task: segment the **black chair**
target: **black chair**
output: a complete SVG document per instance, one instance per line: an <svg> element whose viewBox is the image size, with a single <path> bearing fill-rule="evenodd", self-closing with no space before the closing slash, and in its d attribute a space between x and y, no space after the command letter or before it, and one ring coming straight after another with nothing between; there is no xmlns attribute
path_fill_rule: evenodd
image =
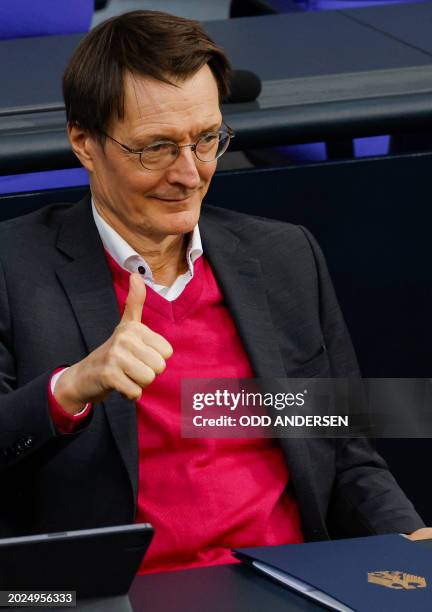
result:
<svg viewBox="0 0 432 612"><path fill-rule="evenodd" d="M270 14L276 14L278 11L269 4L263 0L231 0L229 16L233 18L256 16Z"/></svg>

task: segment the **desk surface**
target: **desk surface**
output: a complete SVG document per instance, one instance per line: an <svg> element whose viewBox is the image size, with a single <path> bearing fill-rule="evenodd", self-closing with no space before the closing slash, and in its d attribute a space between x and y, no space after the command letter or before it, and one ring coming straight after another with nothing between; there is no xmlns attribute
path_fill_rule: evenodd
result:
<svg viewBox="0 0 432 612"><path fill-rule="evenodd" d="M245 565L235 564L229 565L147 575L136 577L129 592L130 601L134 612L150 611L157 612L261 612L267 610L274 612L318 612L325 609L298 595L261 575Z"/></svg>
<svg viewBox="0 0 432 612"><path fill-rule="evenodd" d="M432 54L432 39L431 35L432 23L432 19L431 2L412 4L402 4L392 5L390 12L384 10L386 6L368 7L361 9L354 9L341 11L344 15L362 24L370 27L386 35L410 45L415 49L425 53ZM415 10L409 10L410 5Z"/></svg>
<svg viewBox="0 0 432 612"><path fill-rule="evenodd" d="M263 81L263 92L256 103L224 106L224 116L237 133L232 147L263 146L392 132L430 128L432 124L432 40L429 33L432 22L432 2L418 4L392 5L352 10L276 15L210 22L203 24L208 32L228 53L235 67L254 70ZM67 142L61 88L61 72L82 35L67 35L41 38L0 41L0 58L0 174L67 167L77 164Z"/></svg>
<svg viewBox="0 0 432 612"><path fill-rule="evenodd" d="M206 22L204 26L209 35L225 50L235 67L255 71L263 82L387 70L394 70L423 66L432 66L432 41L429 52L411 47L404 42L404 37L417 37L415 26L419 11L424 22L432 21L432 3L425 4L404 6L408 11L392 13L393 6L376 9L359 9L345 13L338 11L276 15ZM61 86L63 69L83 34L64 35L0 41L0 82L4 84L0 94L0 116L35 111L46 111L64 108ZM369 27L368 22L375 21L382 25L389 21L389 27L400 27L404 36L389 37L382 26L380 30ZM411 25L400 26L401 18L405 23L406 13L411 17Z"/></svg>

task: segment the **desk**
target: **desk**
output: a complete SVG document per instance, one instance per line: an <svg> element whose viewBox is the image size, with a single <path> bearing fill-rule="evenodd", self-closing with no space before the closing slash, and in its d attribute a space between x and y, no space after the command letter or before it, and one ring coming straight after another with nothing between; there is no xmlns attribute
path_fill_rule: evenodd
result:
<svg viewBox="0 0 432 612"><path fill-rule="evenodd" d="M233 564L173 572L167 572L136 577L129 592L130 599L134 612L262 612L266 610L273 612L317 612L325 609L266 578L245 565Z"/></svg>
<svg viewBox="0 0 432 612"><path fill-rule="evenodd" d="M392 11L386 12L384 6L371 7L367 7L363 9L353 9L341 11L343 14L357 22L370 27L386 35L402 41L407 44L411 45L413 48L432 55L432 39L431 35L432 21L431 2L426 2L413 5L414 10L410 12L408 4L392 5Z"/></svg>
<svg viewBox="0 0 432 612"><path fill-rule="evenodd" d="M256 103L223 106L224 118L238 133L232 144L233 149L311 141L348 138L390 132L423 130L432 127L432 43L427 40L427 27L423 25L417 42L417 25L432 23L432 3L393 5L355 10L276 15L210 22L203 24L207 31L228 53L235 67L255 70L263 80L263 92ZM0 174L72 167L78 164L69 147L65 132L65 121L61 91L61 74L81 34L40 38L0 41L0 83Z"/></svg>
<svg viewBox="0 0 432 612"><path fill-rule="evenodd" d="M267 578L243 564L234 564L171 572L165 572L135 577L128 595L109 598L77 600L76 612L262 612L266 610L270 612L323 612L326 608L305 598ZM42 609L48 612L56 612L60 610L71 610L71 608L46 608L27 607L26 610L36 612ZM1 609L11 612L17 608L6 607Z"/></svg>

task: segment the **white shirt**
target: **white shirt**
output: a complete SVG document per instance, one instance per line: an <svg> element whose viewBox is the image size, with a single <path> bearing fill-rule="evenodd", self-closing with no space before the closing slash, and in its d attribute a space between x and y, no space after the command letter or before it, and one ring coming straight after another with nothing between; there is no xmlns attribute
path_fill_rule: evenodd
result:
<svg viewBox="0 0 432 612"><path fill-rule="evenodd" d="M144 258L137 253L99 214L92 198L92 210L95 223L105 249L116 262L120 266L131 273L136 272L140 273L145 283L167 300L172 301L176 299L182 292L186 286L192 279L194 275L194 263L203 253L202 244L198 225L193 229L186 255L188 270L183 274L178 277L170 287L158 284L154 280L151 268Z"/></svg>

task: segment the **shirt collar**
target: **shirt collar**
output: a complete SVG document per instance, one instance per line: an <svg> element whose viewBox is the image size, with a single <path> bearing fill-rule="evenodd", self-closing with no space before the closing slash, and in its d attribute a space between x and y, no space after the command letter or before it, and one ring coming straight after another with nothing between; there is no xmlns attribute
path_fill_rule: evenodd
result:
<svg viewBox="0 0 432 612"><path fill-rule="evenodd" d="M138 268L144 268L143 279L155 285L151 269L146 260L135 251L99 214L92 198L91 203L94 220L105 249L116 262L118 265L132 273L138 271L142 274L142 269ZM198 225L196 225L191 234L189 244L186 251L186 258L188 266L188 274L193 278L194 270L194 263L203 253L201 237Z"/></svg>

